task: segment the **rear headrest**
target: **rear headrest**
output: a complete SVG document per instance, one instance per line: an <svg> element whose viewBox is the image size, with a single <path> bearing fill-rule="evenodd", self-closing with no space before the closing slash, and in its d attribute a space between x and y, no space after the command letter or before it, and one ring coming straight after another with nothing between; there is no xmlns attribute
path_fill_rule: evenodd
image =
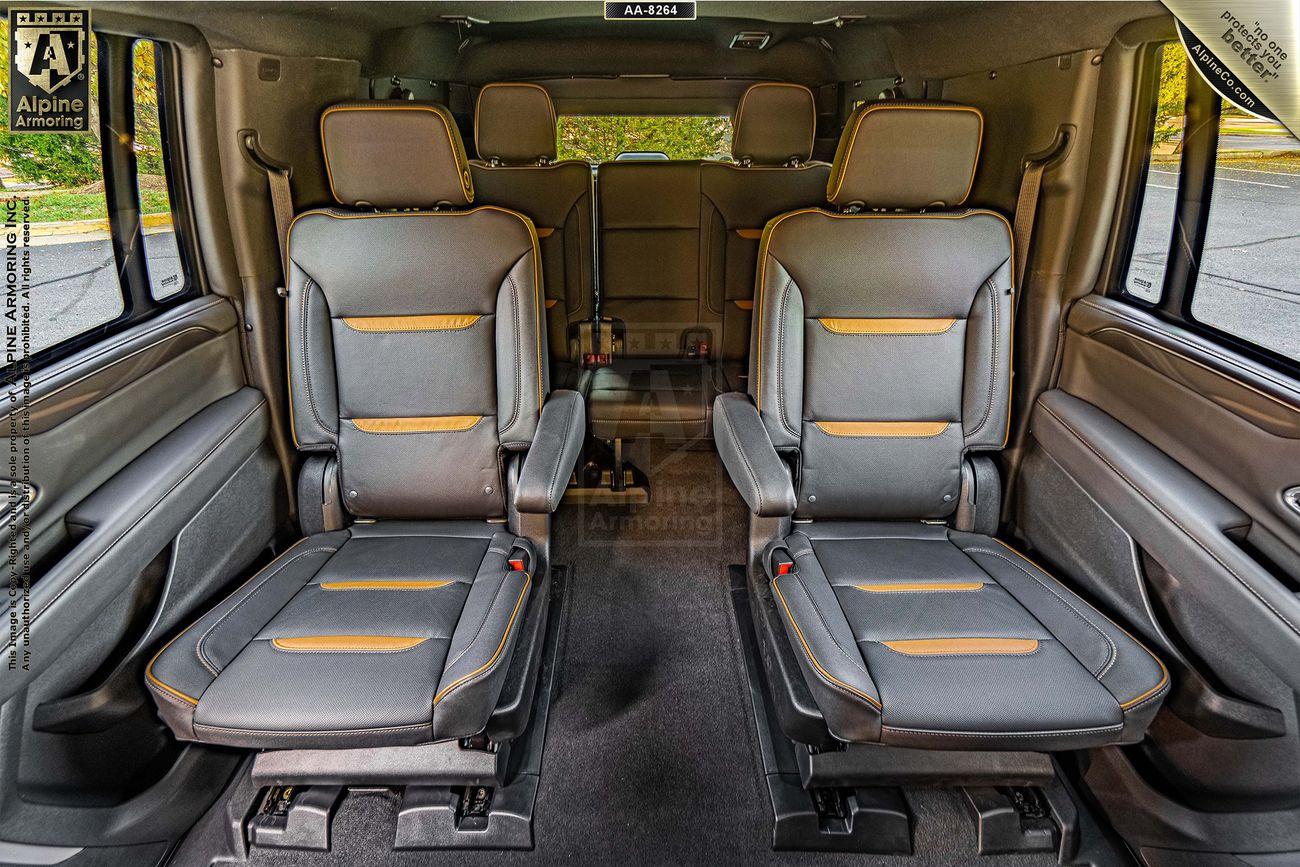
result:
<svg viewBox="0 0 1300 867"><path fill-rule="evenodd" d="M920 209L935 206L956 207L966 200L973 183L982 141L983 117L977 108L949 103L889 101L861 105L850 115L836 152L827 190L827 200L838 207L858 202L871 209Z"/></svg>
<svg viewBox="0 0 1300 867"><path fill-rule="evenodd" d="M321 115L321 134L327 174L334 198L344 205L390 209L431 208L440 204L467 205L473 201L473 186L460 134L450 113L442 105L396 100L341 103L327 108Z"/></svg>
<svg viewBox="0 0 1300 867"><path fill-rule="evenodd" d="M736 162L760 165L784 165L793 161L806 162L812 155L816 118L814 97L810 89L802 85L783 83L760 83L749 86L739 101L733 125L732 155Z"/></svg>
<svg viewBox="0 0 1300 867"><path fill-rule="evenodd" d="M539 85L527 83L492 83L480 88L475 111L475 139L478 158L485 161L509 164L534 164L553 161L556 156L556 119L553 104L547 91Z"/></svg>

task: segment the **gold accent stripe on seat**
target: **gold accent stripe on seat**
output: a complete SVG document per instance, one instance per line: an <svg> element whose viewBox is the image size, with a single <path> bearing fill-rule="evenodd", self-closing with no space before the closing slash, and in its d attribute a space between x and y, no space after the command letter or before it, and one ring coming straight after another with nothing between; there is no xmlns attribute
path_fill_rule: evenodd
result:
<svg viewBox="0 0 1300 867"><path fill-rule="evenodd" d="M327 591L380 590L394 590L409 591L435 589L444 587L455 582L448 580L389 580L353 580L321 582L318 586Z"/></svg>
<svg viewBox="0 0 1300 867"><path fill-rule="evenodd" d="M341 320L349 328L356 331L378 333L464 330L476 324L482 317L477 314L438 314L434 315L410 315L359 317L345 317Z"/></svg>
<svg viewBox="0 0 1300 867"><path fill-rule="evenodd" d="M981 582L949 582L945 583L919 582L899 582L895 583L861 584L855 585L857 589L868 592L877 593L928 592L958 592L979 591L985 586Z"/></svg>
<svg viewBox="0 0 1300 867"><path fill-rule="evenodd" d="M836 334L859 335L932 335L945 333L951 329L957 320L952 317L947 318L822 318L818 320L824 329Z"/></svg>
<svg viewBox="0 0 1300 867"><path fill-rule="evenodd" d="M1038 649L1039 641L1032 639L979 638L948 638L887 641L881 643L893 651L907 655L958 655L969 654L1020 655L1032 653Z"/></svg>
<svg viewBox="0 0 1300 867"><path fill-rule="evenodd" d="M842 437L897 437L926 438L941 435L948 427L950 422L868 421L857 422L845 421L815 421L814 425L825 434Z"/></svg>
<svg viewBox="0 0 1300 867"><path fill-rule="evenodd" d="M745 239L757 240L761 238L763 230L761 228L757 229L736 229L735 231L738 236Z"/></svg>
<svg viewBox="0 0 1300 867"><path fill-rule="evenodd" d="M457 432L469 430L481 420L483 416L439 416L433 417L383 418L357 418L351 420L355 427L364 432L378 434L402 433Z"/></svg>
<svg viewBox="0 0 1300 867"><path fill-rule="evenodd" d="M363 635L317 635L315 636L289 637L272 639L272 645L278 649L286 651L346 652L387 652L408 650L425 642L428 638L403 636Z"/></svg>

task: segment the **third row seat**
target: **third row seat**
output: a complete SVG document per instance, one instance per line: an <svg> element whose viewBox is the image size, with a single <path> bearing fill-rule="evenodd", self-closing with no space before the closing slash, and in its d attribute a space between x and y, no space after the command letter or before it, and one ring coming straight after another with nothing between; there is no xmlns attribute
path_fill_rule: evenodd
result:
<svg viewBox="0 0 1300 867"><path fill-rule="evenodd" d="M622 357L595 372L589 403L593 434L607 440L642 436L673 439L691 439L709 435L712 400L716 394L742 387L752 305L755 261L763 226L775 215L820 201L830 166L811 161L817 112L813 92L800 84L758 83L745 90L735 113L732 144L733 163L710 161L630 161L602 163L598 169L601 286L600 315L621 322Z"/></svg>

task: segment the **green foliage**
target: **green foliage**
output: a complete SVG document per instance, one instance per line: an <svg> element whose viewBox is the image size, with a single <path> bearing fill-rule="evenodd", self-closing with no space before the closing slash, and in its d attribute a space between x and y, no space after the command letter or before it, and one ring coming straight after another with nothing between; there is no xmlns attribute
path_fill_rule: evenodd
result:
<svg viewBox="0 0 1300 867"><path fill-rule="evenodd" d="M102 175L100 148L97 134L11 134L7 129L9 109L8 100L9 39L8 22L0 22L0 133L0 159L20 181L49 183L60 186L83 185L100 179ZM97 59L96 42L92 36L88 62L90 77L90 118L92 131L98 128L97 96L98 84L95 72Z"/></svg>
<svg viewBox="0 0 1300 867"><path fill-rule="evenodd" d="M8 130L8 21L0 21L0 162L6 165L20 181L66 187L84 186L102 179L102 159L99 139L97 53L96 41L92 34L88 62L90 77L90 134L11 134ZM155 61L152 43L141 41L135 47L133 58L136 138L135 145L139 174L144 175L162 175L163 169L158 112Z"/></svg>
<svg viewBox="0 0 1300 867"><path fill-rule="evenodd" d="M63 190L31 195L31 221L35 223L103 219L107 217L105 198L102 192L83 192ZM140 192L142 214L168 213L171 209L166 189L144 189Z"/></svg>
<svg viewBox="0 0 1300 867"><path fill-rule="evenodd" d="M1156 118L1153 143L1162 144L1173 139L1181 132L1185 113L1185 104L1187 88L1188 58L1180 42L1166 43L1162 50L1160 73L1160 85L1157 100Z"/></svg>
<svg viewBox="0 0 1300 867"><path fill-rule="evenodd" d="M726 117L676 116L560 116L559 121L559 139L558 154L561 159L583 159L594 163L615 159L620 153L634 151L664 152L671 159L725 158L729 151L731 138L731 119Z"/></svg>

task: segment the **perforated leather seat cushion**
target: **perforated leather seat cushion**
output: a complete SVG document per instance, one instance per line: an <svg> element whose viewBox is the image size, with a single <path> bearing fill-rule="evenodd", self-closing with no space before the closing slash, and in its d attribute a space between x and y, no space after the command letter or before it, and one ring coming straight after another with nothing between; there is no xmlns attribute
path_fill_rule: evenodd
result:
<svg viewBox="0 0 1300 867"><path fill-rule="evenodd" d="M1139 740L1168 687L1168 675L1159 661L1129 635L1022 555L991 538L921 523L817 523L791 535L784 544L796 564L793 572L772 579L773 594L795 651L831 733L842 740L934 748L1073 749Z"/></svg>
<svg viewBox="0 0 1300 867"><path fill-rule="evenodd" d="M506 560L513 546L527 544L485 522L428 523L386 522L311 536L292 547L164 648L149 666L147 680L168 724L182 739L234 746L350 747L413 744L475 734L482 730L496 704L531 584L529 575L511 570Z"/></svg>

